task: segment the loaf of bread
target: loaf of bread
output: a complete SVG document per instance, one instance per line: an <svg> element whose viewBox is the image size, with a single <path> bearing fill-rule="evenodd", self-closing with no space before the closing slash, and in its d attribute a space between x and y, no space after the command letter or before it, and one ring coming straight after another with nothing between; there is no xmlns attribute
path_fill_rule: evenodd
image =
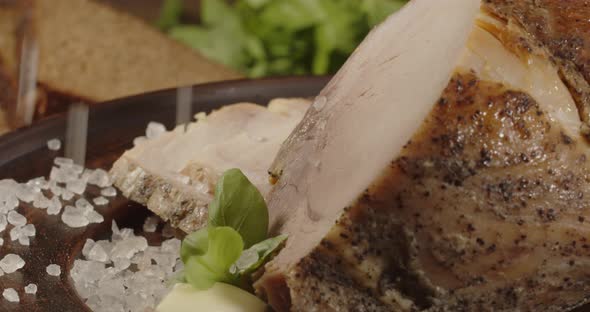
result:
<svg viewBox="0 0 590 312"><path fill-rule="evenodd" d="M34 12L33 18L39 49L37 107L36 118L65 110L69 102L82 100L91 104L156 90L215 81L240 78L238 73L208 60L190 48L169 38L141 20L102 4L88 0L31 0ZM4 5L0 4L0 102L8 108L15 99L15 94L18 60L19 25L22 21L22 11L17 4Z"/></svg>

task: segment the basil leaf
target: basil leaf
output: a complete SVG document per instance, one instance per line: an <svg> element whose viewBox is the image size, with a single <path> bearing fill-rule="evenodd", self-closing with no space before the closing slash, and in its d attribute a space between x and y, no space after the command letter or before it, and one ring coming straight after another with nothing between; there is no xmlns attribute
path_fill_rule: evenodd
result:
<svg viewBox="0 0 590 312"><path fill-rule="evenodd" d="M254 245L248 249L244 251L240 257L235 263L230 270L230 272L240 275L248 274L254 271L266 262L272 253L278 250L278 249L287 238L287 235L278 235L280 236L273 237Z"/></svg>
<svg viewBox="0 0 590 312"><path fill-rule="evenodd" d="M182 243L180 253L182 262L186 264L190 256L195 256L202 255L206 253L208 248L208 229L204 228L197 231L186 236Z"/></svg>
<svg viewBox="0 0 590 312"><path fill-rule="evenodd" d="M267 237L269 217L267 207L263 197L258 190L239 169L230 169L224 173L218 182L217 185L214 199L209 206L209 225L214 227L227 226L236 230L242 236L245 247L248 248L254 244L263 240Z"/></svg>
<svg viewBox="0 0 590 312"><path fill-rule="evenodd" d="M189 257L185 265L185 276L187 281L196 288L202 290L210 288L217 282L221 282L232 283L237 278L228 271L232 265L240 256L244 246L240 234L230 227L217 227L208 229L208 248L206 253L202 255L194 256Z"/></svg>

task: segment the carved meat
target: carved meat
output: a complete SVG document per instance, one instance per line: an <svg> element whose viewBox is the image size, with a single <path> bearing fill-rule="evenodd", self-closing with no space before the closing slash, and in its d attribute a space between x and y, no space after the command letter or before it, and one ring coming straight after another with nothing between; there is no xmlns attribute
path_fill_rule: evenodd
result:
<svg viewBox="0 0 590 312"><path fill-rule="evenodd" d="M558 9L557 1L487 1L482 8L478 0L414 0L371 33L319 97L281 149L271 169L278 181L268 199L274 231L290 234L285 249L269 264L254 287L278 311L563 311L585 302L590 295L590 164L579 109L585 107L566 75L562 62L552 62L560 51L534 31L535 25L518 11L526 2L550 17ZM561 55L563 62L574 64L584 59ZM584 70L572 66L573 74L586 75ZM587 24L590 13L581 17Z"/></svg>
<svg viewBox="0 0 590 312"><path fill-rule="evenodd" d="M227 106L188 126L186 132L183 126L153 139L142 142L126 153L114 164L111 174L115 184L126 197L145 205L158 215L186 232L192 232L207 224L207 206L213 198L214 185L223 172L232 168L239 168L265 196L271 187L268 181L268 169L281 144L300 120L309 106L309 101L302 99L279 99L271 102L268 108L252 104L238 104Z"/></svg>

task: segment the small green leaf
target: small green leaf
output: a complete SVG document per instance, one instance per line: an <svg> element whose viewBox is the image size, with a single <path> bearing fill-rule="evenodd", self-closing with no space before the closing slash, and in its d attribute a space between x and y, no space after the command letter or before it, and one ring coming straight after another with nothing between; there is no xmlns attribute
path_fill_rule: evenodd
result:
<svg viewBox="0 0 590 312"><path fill-rule="evenodd" d="M262 7L271 1L272 0L244 0L249 6L255 9L258 9Z"/></svg>
<svg viewBox="0 0 590 312"><path fill-rule="evenodd" d="M167 30L179 24L181 15L183 9L182 0L166 0L163 4L159 18L156 24L159 28L163 30Z"/></svg>
<svg viewBox="0 0 590 312"><path fill-rule="evenodd" d="M233 283L237 277L228 272L231 267L239 258L242 252L244 245L240 234L230 227L216 227L208 229L208 249L206 253L202 255L189 257L185 265L185 272L186 280L196 288L202 290L210 288L217 282Z"/></svg>
<svg viewBox="0 0 590 312"><path fill-rule="evenodd" d="M287 235L278 235L280 236L273 237L254 245L248 249L244 251L240 257L232 267L230 272L240 275L248 274L256 270L267 261L271 254L277 250L287 238Z"/></svg>
<svg viewBox="0 0 590 312"><path fill-rule="evenodd" d="M248 248L254 244L263 240L267 237L269 219L267 206L262 195L258 190L239 169L230 169L224 173L218 182L217 185L214 199L209 206L209 225L214 227L227 226L236 230L243 239L245 247Z"/></svg>
<svg viewBox="0 0 590 312"><path fill-rule="evenodd" d="M202 0L201 5L201 15L202 23L207 26L219 24L227 23L230 18L232 21L238 18L235 10L229 5L225 1L217 0Z"/></svg>
<svg viewBox="0 0 590 312"><path fill-rule="evenodd" d="M191 256L198 256L202 255L206 253L208 249L208 231L205 227L195 232L194 232L186 236L182 243L180 252L183 263L186 263Z"/></svg>

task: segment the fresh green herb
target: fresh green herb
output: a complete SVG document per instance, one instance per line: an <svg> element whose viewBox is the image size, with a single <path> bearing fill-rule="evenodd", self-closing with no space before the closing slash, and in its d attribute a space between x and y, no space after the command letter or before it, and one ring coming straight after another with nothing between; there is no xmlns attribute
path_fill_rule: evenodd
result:
<svg viewBox="0 0 590 312"><path fill-rule="evenodd" d="M243 238L245 247L248 248L254 244L263 240L267 237L268 227L268 210L263 197L258 190L239 169L232 169L225 172L217 183L215 197L209 206L209 225L214 226L228 226L236 230Z"/></svg>
<svg viewBox="0 0 590 312"><path fill-rule="evenodd" d="M237 261L242 253L243 247L243 242L240 234L230 227L214 227L208 229L208 248L205 254L190 256L185 263L186 280L196 288L202 290L210 288L217 282L233 283L236 279L235 275L230 273L231 266Z"/></svg>
<svg viewBox="0 0 590 312"><path fill-rule="evenodd" d="M181 254L181 259L185 264L190 256L198 256L202 255L206 253L208 248L208 240L209 240L207 228L203 228L193 233L186 236L182 243L180 252Z"/></svg>
<svg viewBox="0 0 590 312"><path fill-rule="evenodd" d="M183 25L178 22L181 11L172 9L179 0L166 0L159 25L173 37L200 51L204 55L243 72L252 77L272 75L305 74L324 74L336 72L372 27L403 6L409 0L235 0L231 6L222 0L201 0L201 25ZM178 21L172 28L169 21Z"/></svg>
<svg viewBox="0 0 590 312"><path fill-rule="evenodd" d="M261 194L240 170L232 169L225 172L217 183L215 197L209 206L209 223L208 227L188 235L183 240L180 253L185 269L181 276L176 277L176 281L186 281L198 289L208 289L217 282L228 283L248 288L245 282L249 280L250 274L262 266L287 238L284 234L267 240L268 222L268 209Z"/></svg>
<svg viewBox="0 0 590 312"><path fill-rule="evenodd" d="M182 5L182 0L166 0L161 10L160 16L157 22L158 27L164 30L168 30L176 26L180 23L180 16L182 13L183 8Z"/></svg>
<svg viewBox="0 0 590 312"><path fill-rule="evenodd" d="M265 263L273 252L278 249L281 244L287 239L287 235L279 235L279 236L267 239L255 245L244 251L232 267L230 271L241 275L248 274L256 270L261 267L261 265Z"/></svg>

